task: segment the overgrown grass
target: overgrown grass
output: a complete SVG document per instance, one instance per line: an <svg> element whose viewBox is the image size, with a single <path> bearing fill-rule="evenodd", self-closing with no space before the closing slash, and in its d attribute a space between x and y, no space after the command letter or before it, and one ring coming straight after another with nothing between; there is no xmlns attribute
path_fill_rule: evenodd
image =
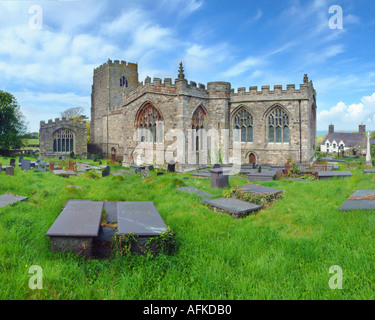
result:
<svg viewBox="0 0 375 320"><path fill-rule="evenodd" d="M360 169L353 170L353 177L348 179L319 181L275 181L258 183L267 186L285 190L283 198L267 209L241 220L236 220L226 215L214 213L201 203L199 197L179 192L175 188L179 186L193 186L220 197L224 190L210 189L210 179L193 179L190 174L167 174L157 177L155 172L151 172L151 176L143 181L139 175L125 175L123 180L116 177L94 178L89 175L66 178L58 177L49 172L43 173L25 172L16 167L14 177L0 173L0 194L8 192L30 197L27 201L0 209L0 299L374 299L375 280L375 217L373 211L361 211L339 212L338 209L356 189L373 189L375 176L363 174ZM68 199L88 199L104 201L153 201L165 222L176 234L178 250L174 255L117 257L111 260L85 260L70 254L64 255L51 253L49 239L45 234L59 214ZM40 265L43 270L43 290L30 290L28 284L31 276L28 272L30 265ZM330 290L328 283L330 278L329 267L339 265L343 270L343 290ZM242 177L230 178L231 187L247 184L247 180ZM84 186L82 189L67 189L68 184ZM9 160L1 160L2 164L9 164Z"/></svg>

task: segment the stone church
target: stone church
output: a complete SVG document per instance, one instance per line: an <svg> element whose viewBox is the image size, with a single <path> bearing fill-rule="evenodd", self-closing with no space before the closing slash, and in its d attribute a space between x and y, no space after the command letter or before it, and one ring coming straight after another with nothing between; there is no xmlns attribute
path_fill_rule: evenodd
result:
<svg viewBox="0 0 375 320"><path fill-rule="evenodd" d="M234 89L229 82L210 82L206 85L186 80L181 62L177 77L173 82L171 78L164 79L147 77L144 82L138 82L138 64L109 60L94 70L92 90L90 144L88 148L98 150L108 155L112 154L123 155L123 166L136 164L153 165L164 168L170 160L176 161L176 169L181 172L207 166L217 162L249 164L256 163L284 164L289 158L296 162L308 162L314 160L316 137L316 90L306 74L298 89L292 84L283 89L281 85L267 86Z"/></svg>

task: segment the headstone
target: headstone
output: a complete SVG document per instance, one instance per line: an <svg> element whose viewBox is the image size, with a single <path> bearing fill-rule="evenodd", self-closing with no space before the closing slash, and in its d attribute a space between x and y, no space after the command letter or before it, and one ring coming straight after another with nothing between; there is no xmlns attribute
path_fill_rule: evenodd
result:
<svg viewBox="0 0 375 320"><path fill-rule="evenodd" d="M102 165L102 161L99 161L99 165Z"/></svg>
<svg viewBox="0 0 375 320"><path fill-rule="evenodd" d="M39 158L38 158L36 162L38 164L43 160Z"/></svg>
<svg viewBox="0 0 375 320"><path fill-rule="evenodd" d="M96 157L95 154L91 154L91 160L95 161Z"/></svg>
<svg viewBox="0 0 375 320"><path fill-rule="evenodd" d="M100 151L97 156L97 157L99 160L103 159L102 153Z"/></svg>
<svg viewBox="0 0 375 320"><path fill-rule="evenodd" d="M110 168L108 165L102 172L102 177L105 177L109 175L110 173Z"/></svg>
<svg viewBox="0 0 375 320"><path fill-rule="evenodd" d="M5 171L7 176L8 175L14 176L14 167L7 167Z"/></svg>
<svg viewBox="0 0 375 320"><path fill-rule="evenodd" d="M36 168L36 163L34 162L30 162L30 167L32 168Z"/></svg>
<svg viewBox="0 0 375 320"><path fill-rule="evenodd" d="M145 169L142 169L141 171L141 175L142 179L144 179L150 176L150 174L149 170Z"/></svg>
<svg viewBox="0 0 375 320"><path fill-rule="evenodd" d="M15 159L10 159L10 165L11 167L15 167Z"/></svg>
<svg viewBox="0 0 375 320"><path fill-rule="evenodd" d="M149 167L148 165L148 169L151 171L154 171L154 167L155 166L151 165Z"/></svg>
<svg viewBox="0 0 375 320"><path fill-rule="evenodd" d="M225 175L224 172L223 168L219 168L215 169L209 170L211 174L211 188L224 188L228 186L229 184L229 177L226 173Z"/></svg>
<svg viewBox="0 0 375 320"><path fill-rule="evenodd" d="M54 171L54 162L51 162L50 160L49 165L50 171Z"/></svg>
<svg viewBox="0 0 375 320"><path fill-rule="evenodd" d="M59 156L59 160L62 160L63 159L62 156Z"/></svg>
<svg viewBox="0 0 375 320"><path fill-rule="evenodd" d="M258 168L258 172L261 173L262 172L262 168L261 164Z"/></svg>
<svg viewBox="0 0 375 320"><path fill-rule="evenodd" d="M168 165L168 172L175 172L175 160L174 162L173 160L169 162Z"/></svg>
<svg viewBox="0 0 375 320"><path fill-rule="evenodd" d="M71 160L69 160L69 170L74 171L75 169L76 162L75 162Z"/></svg>
<svg viewBox="0 0 375 320"><path fill-rule="evenodd" d="M214 164L213 169L221 168L220 164Z"/></svg>
<svg viewBox="0 0 375 320"><path fill-rule="evenodd" d="M46 172L46 162L42 161L41 160L38 164L38 170L41 171Z"/></svg>
<svg viewBox="0 0 375 320"><path fill-rule="evenodd" d="M158 172L157 175L158 176L164 175L164 173L162 172Z"/></svg>
<svg viewBox="0 0 375 320"><path fill-rule="evenodd" d="M22 161L24 158L21 154L19 157L19 163L22 163Z"/></svg>
<svg viewBox="0 0 375 320"><path fill-rule="evenodd" d="M30 160L27 160L23 159L21 163L21 169L24 170L30 170L31 166L30 165Z"/></svg>
<svg viewBox="0 0 375 320"><path fill-rule="evenodd" d="M87 158L88 160L91 159L91 154L89 153L87 153Z"/></svg>
<svg viewBox="0 0 375 320"><path fill-rule="evenodd" d="M253 162L252 167L254 170L256 167L256 166L255 162Z"/></svg>

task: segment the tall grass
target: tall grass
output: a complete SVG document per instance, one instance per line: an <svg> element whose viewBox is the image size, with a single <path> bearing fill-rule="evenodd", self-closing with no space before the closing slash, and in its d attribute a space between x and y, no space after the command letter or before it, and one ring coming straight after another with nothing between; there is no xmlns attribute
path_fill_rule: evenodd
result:
<svg viewBox="0 0 375 320"><path fill-rule="evenodd" d="M0 194L9 192L29 197L27 201L0 209L0 299L374 299L375 231L375 217L373 211L361 211L339 212L338 208L357 189L373 189L375 176L365 175L358 169L353 170L353 177L348 179L320 181L272 181L259 184L285 190L283 199L267 209L241 220L235 220L228 216L212 212L197 196L179 192L176 187L185 185L195 187L220 197L223 190L210 188L210 179L193 179L190 174L168 174L157 177L153 171L149 178L142 180L140 175L125 175L123 179L115 177L96 178L90 175L66 178L58 177L49 172L43 173L26 172L16 167L14 177L0 173ZM174 255L118 257L108 260L87 260L68 254L51 254L49 239L45 234L59 214L68 199L89 199L101 201L153 201L165 222L176 233L178 250ZM43 290L29 290L28 282L31 276L28 272L30 265L40 265L43 270ZM327 284L330 278L329 267L339 265L343 270L343 290L331 290ZM231 187L249 183L244 177L230 178ZM84 186L82 189L67 189L68 184ZM0 160L4 164L9 164L8 160Z"/></svg>

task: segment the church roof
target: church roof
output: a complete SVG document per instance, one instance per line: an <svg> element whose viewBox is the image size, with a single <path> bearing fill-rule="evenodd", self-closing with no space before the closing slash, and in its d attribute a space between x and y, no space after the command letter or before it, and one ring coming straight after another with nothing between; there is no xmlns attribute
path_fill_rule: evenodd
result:
<svg viewBox="0 0 375 320"><path fill-rule="evenodd" d="M346 147L356 147L363 137L363 135L358 133L354 133L337 132L333 133L329 133L325 138L322 143L322 145L325 145L327 141L331 142L335 141L339 144L342 140L343 141Z"/></svg>

